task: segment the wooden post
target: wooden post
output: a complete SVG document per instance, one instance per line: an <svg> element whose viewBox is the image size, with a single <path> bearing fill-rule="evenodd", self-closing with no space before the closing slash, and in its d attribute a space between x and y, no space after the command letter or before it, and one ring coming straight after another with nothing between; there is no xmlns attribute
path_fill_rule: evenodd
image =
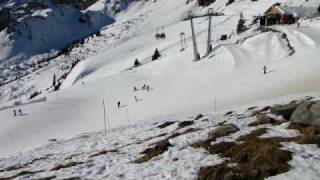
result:
<svg viewBox="0 0 320 180"><path fill-rule="evenodd" d="M207 48L207 55L212 51L211 40L211 27L212 19L213 9L211 8L209 8L208 12L209 20L208 33Z"/></svg>
<svg viewBox="0 0 320 180"><path fill-rule="evenodd" d="M194 55L194 60L196 61L200 59L200 54L199 56L196 40L194 27L193 18L192 11L190 11L189 14L191 26L192 36L193 43Z"/></svg>

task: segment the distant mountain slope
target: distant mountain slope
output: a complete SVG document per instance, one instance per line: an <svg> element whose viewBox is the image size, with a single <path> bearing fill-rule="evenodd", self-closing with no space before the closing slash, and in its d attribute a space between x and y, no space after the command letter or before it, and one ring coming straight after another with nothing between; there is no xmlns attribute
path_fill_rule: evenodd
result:
<svg viewBox="0 0 320 180"><path fill-rule="evenodd" d="M48 53L63 48L75 40L81 39L99 31L102 27L114 22L113 16L126 7L130 1L124 0L101 1L97 4L100 8L93 9L93 8L86 9L97 2L97 0L89 1L74 0L70 1L55 0L45 1L33 1L29 0L21 1L15 1L11 0L1 4L0 9L0 63L8 62L4 60L8 60L12 63L17 61L21 62L37 54Z"/></svg>

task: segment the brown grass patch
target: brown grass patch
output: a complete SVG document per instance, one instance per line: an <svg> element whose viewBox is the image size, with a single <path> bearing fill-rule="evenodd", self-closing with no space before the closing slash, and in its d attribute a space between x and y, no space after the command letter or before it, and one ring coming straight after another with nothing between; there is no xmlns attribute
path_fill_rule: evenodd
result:
<svg viewBox="0 0 320 180"><path fill-rule="evenodd" d="M289 127L287 128L292 129L294 129L299 131L302 135L296 138L295 142L301 144L317 144L319 148L320 146L320 126L316 125L305 125L294 123L290 123Z"/></svg>
<svg viewBox="0 0 320 180"><path fill-rule="evenodd" d="M181 133L179 132L175 133L171 135L165 139L151 144L152 147L148 148L139 154L145 154L142 157L134 161L134 163L143 163L148 161L155 157L160 155L167 151L170 146L172 146L169 142L170 139L177 137L181 135L193 132L198 131L198 129L191 128Z"/></svg>
<svg viewBox="0 0 320 180"><path fill-rule="evenodd" d="M208 144L201 146L205 148L212 154L218 154L222 156L231 159L221 164L215 166L203 167L200 169L198 179L202 180L213 179L221 180L228 179L250 179L262 179L289 171L290 167L287 162L292 159L292 153L285 150L281 150L280 142L290 141L292 139L286 138L262 138L257 137L265 133L266 133L266 129L259 129L254 131L247 135L241 137L236 140L239 141L244 141L243 143L229 142L223 142L216 144L212 145ZM230 163L237 165L234 166L229 166Z"/></svg>

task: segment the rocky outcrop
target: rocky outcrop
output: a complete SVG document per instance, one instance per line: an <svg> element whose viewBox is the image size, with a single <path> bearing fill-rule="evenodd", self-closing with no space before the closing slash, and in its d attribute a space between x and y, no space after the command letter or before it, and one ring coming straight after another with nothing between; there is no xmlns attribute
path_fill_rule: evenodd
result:
<svg viewBox="0 0 320 180"><path fill-rule="evenodd" d="M230 133L234 133L240 130L239 129L237 126L236 126L232 124L226 124L222 125L209 133L209 137L214 139L225 136L232 134Z"/></svg>
<svg viewBox="0 0 320 180"><path fill-rule="evenodd" d="M317 102L304 102L299 105L293 113L290 119L291 122L306 125L320 125L320 101L315 101Z"/></svg>
<svg viewBox="0 0 320 180"><path fill-rule="evenodd" d="M270 108L270 112L275 115L282 116L287 120L289 120L292 114L295 110L297 108L298 104L294 102L284 105L277 105Z"/></svg>
<svg viewBox="0 0 320 180"><path fill-rule="evenodd" d="M256 116L256 121L248 125L251 126L256 126L266 124L273 124L277 121L276 120L266 115L267 114L258 113Z"/></svg>

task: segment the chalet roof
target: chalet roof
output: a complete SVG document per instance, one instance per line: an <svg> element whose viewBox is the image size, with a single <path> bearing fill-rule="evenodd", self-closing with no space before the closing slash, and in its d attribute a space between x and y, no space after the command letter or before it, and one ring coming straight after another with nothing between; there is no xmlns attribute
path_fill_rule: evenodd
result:
<svg viewBox="0 0 320 180"><path fill-rule="evenodd" d="M287 6L275 6L279 11L280 12L284 15L292 15L296 17L299 17L312 18L320 16L320 14L317 8L318 7L309 7Z"/></svg>

